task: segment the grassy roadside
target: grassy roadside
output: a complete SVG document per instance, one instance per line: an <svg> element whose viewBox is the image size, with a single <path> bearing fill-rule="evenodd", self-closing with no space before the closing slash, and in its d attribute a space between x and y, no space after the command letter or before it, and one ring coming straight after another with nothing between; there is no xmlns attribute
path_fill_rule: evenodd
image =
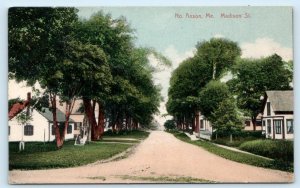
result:
<svg viewBox="0 0 300 188"><path fill-rule="evenodd" d="M102 138L105 140L107 138L111 139L116 138L124 138L124 139L126 138L135 139L139 140L144 139L148 137L150 133L145 131L137 130L133 130L131 131L121 131L117 133L113 133L110 131L105 132Z"/></svg>
<svg viewBox="0 0 300 188"><path fill-rule="evenodd" d="M203 148L210 152L227 159L238 162L255 166L267 168L280 170L284 171L293 172L293 164L284 162L282 161L274 160L270 160L255 156L243 153L233 151L223 148L217 146L209 142L205 141L191 141L190 138L183 133L175 132L169 132L172 134L177 138L183 141Z"/></svg>
<svg viewBox="0 0 300 188"><path fill-rule="evenodd" d="M122 176L117 176L125 180L145 181L150 181L154 183L215 183L215 182L207 180L195 178L189 177L180 177L162 176L158 177L142 176L133 176L126 175Z"/></svg>
<svg viewBox="0 0 300 188"><path fill-rule="evenodd" d="M115 144L103 143L91 143L84 146L65 145L62 149L55 151L42 152L28 153L17 153L17 152L9 154L9 170L16 169L40 169L59 168L63 168L83 165L95 162L101 160L109 158L115 155L124 151L133 145L114 143Z"/></svg>
<svg viewBox="0 0 300 188"><path fill-rule="evenodd" d="M136 132L130 137L130 135L122 136L105 136L106 138L110 138L110 140L103 140L95 142L91 142L83 146L74 146L74 141L66 141L63 148L59 150L56 150L55 143L51 142L47 143L38 143L40 142L29 143L29 142L25 144L25 151L18 152L18 143L10 143L9 160L9 170L18 169L27 169L25 170L40 169L63 168L79 166L95 162L101 160L108 159L118 154L123 152L139 143L141 140L146 138L150 134L147 132L140 131ZM117 138L129 138L134 139L138 138L140 140L117 140Z"/></svg>

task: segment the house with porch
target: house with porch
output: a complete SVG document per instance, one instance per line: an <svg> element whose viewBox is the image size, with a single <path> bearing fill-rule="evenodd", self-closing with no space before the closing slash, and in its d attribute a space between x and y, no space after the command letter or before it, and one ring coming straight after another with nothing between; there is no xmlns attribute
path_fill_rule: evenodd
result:
<svg viewBox="0 0 300 188"><path fill-rule="evenodd" d="M277 139L294 139L294 114L293 116L294 108L294 97L293 90L288 90L286 91L266 91L264 97L263 101L262 116L262 120L263 128L266 134L266 138Z"/></svg>

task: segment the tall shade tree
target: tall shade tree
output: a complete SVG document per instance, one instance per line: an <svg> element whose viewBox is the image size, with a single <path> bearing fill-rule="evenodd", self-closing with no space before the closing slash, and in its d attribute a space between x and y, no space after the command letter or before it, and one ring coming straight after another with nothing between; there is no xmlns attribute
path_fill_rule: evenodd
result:
<svg viewBox="0 0 300 188"><path fill-rule="evenodd" d="M170 87L168 93L169 99L167 103L167 109L168 113L174 115L177 120L177 124L184 124L186 128L188 124L192 123L192 129L194 130L197 125L193 124L199 120L194 121L194 118L197 118L198 111L199 109L199 105L198 94L201 88L207 84L211 78L211 74L207 71L208 64L204 63L201 59L189 58L182 62L177 69L174 70L171 76L170 81Z"/></svg>
<svg viewBox="0 0 300 188"><path fill-rule="evenodd" d="M56 110L56 105L57 95L59 92L59 80L62 79L62 69L66 51L65 50L70 37L73 31L73 27L77 20L77 9L73 8L33 8L15 7L9 9L8 24L9 32L8 36L9 42L9 77L20 81L25 80L29 85L33 85L37 81L39 82L42 88L44 88L50 97L56 141L58 149L62 147L62 137L57 123Z"/></svg>
<svg viewBox="0 0 300 188"><path fill-rule="evenodd" d="M228 69L233 65L235 61L241 54L241 50L236 42L221 38L213 38L208 41L199 42L196 47L197 49L195 56L196 59L202 59L205 63L209 64L209 66L207 70L208 71L212 74L212 79L214 80L221 76L224 71Z"/></svg>
<svg viewBox="0 0 300 188"><path fill-rule="evenodd" d="M82 94L85 107L85 111L92 127L98 127L100 131L96 134L92 134L92 140L100 139L104 129L104 117L108 120L113 129L122 129L123 121L126 118L126 126L133 124L137 127L138 122L148 122L154 111L157 111L159 95L156 88L153 83L151 74L154 69L149 62L148 55L152 54L164 63L167 62L166 58L151 49L143 48L135 48L133 44L133 31L130 27L125 18L121 17L117 19L112 19L110 15L99 12L91 16L88 20L82 20L78 23L76 33L76 38L83 43L95 45L102 49L106 56L108 65L110 69L112 80L109 93L104 94L105 92L95 90L95 93L88 91ZM99 108L98 123L96 124L94 109L97 103ZM146 107L149 109L145 111Z"/></svg>
<svg viewBox="0 0 300 188"><path fill-rule="evenodd" d="M214 118L213 114L217 109L223 100L230 97L231 94L229 89L227 85L218 81L212 80L203 88L199 94L200 106L201 113L209 120L212 121Z"/></svg>
<svg viewBox="0 0 300 188"><path fill-rule="evenodd" d="M115 84L119 84L116 81L116 76L123 77L126 71L130 66L130 55L133 49L132 38L132 31L125 19L122 17L118 19L112 19L110 15L99 12L90 17L88 20L82 20L77 24L74 37L83 44L89 44L97 46L99 49L103 50L110 72L110 76L108 76L102 72L102 73L96 75L102 78L108 78L107 81L114 80L109 87L114 87ZM82 91L82 97L86 115L92 128L92 140L96 140L100 139L103 133L104 129L105 108L108 97L115 91L112 89L109 91L102 88L100 92L99 87L100 87L97 80L92 79L94 84L91 83L90 88ZM95 108L97 104L99 109L98 114L98 123L96 120ZM93 77L92 71L89 76Z"/></svg>
<svg viewBox="0 0 300 188"><path fill-rule="evenodd" d="M111 122L110 123L114 131L117 129L117 131L123 128L127 129L136 128L138 123L143 126L149 125L153 118L152 115L157 112L160 100L160 96L159 92L158 87L154 85L153 80L152 74L155 69L151 65L148 58L149 54L153 52L147 49L141 48L136 48L132 51L130 65L125 71L126 74L122 76L115 76L115 81L112 88L112 92L109 98L107 108L110 118ZM122 122L125 118L125 127L122 126Z"/></svg>
<svg viewBox="0 0 300 188"><path fill-rule="evenodd" d="M239 131L243 128L243 123L241 118L239 114L235 99L232 97L228 97L230 98L226 98L221 102L220 102L218 107L212 114L212 123L214 128L216 132L216 137L218 132L225 132L230 134L230 142L232 142L232 134Z"/></svg>
<svg viewBox="0 0 300 188"><path fill-rule="evenodd" d="M244 110L251 118L253 125L254 130L256 130L256 116L260 113L262 104L259 97L263 96L264 92L268 90L287 90L292 89L290 86L290 82L292 79L292 75L291 70L285 67L286 62L283 61L281 57L276 54L265 58L259 59L243 59L235 66L233 70L234 74L234 78L228 83L231 89L237 96L237 101L238 107Z"/></svg>
<svg viewBox="0 0 300 188"><path fill-rule="evenodd" d="M98 101L103 100L107 97L110 91L110 87L112 80L112 78L109 66L107 62L107 58L105 54L101 48L95 45L87 44L83 44L77 41L71 41L67 48L66 58L63 63L63 67L62 78L59 83L60 83L60 90L59 95L61 96L61 100L65 101L66 105L66 123L65 130L68 125L68 121L74 105L76 99L81 98L85 99L87 97L93 96L93 100L94 99ZM98 121L98 124L94 116L94 109L84 103L87 107L86 110L88 118L90 125L95 125L91 127L91 137L94 139L99 137L102 130L102 126L96 126L105 122Z"/></svg>

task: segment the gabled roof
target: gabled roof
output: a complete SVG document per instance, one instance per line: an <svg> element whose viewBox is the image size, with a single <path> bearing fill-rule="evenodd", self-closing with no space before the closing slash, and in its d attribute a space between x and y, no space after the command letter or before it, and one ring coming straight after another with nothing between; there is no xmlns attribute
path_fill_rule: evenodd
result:
<svg viewBox="0 0 300 188"><path fill-rule="evenodd" d="M25 100L21 102L16 102L16 103L12 105L11 109L9 111L8 116L9 120L10 120L16 116L18 114L24 110L30 103L31 97L31 93L29 93L31 92L27 93L27 100Z"/></svg>
<svg viewBox="0 0 300 188"><path fill-rule="evenodd" d="M270 103L272 107L275 112L289 112L294 111L294 97L293 90L288 90L286 91L266 91L266 95L269 99Z"/></svg>
<svg viewBox="0 0 300 188"><path fill-rule="evenodd" d="M53 121L53 117L51 109L50 111L49 108L44 108L40 111L39 111L43 117L44 116L48 121ZM58 109L56 109L57 121L60 122L64 122L65 120L65 114L63 112ZM69 121L70 122L76 122L70 118Z"/></svg>
<svg viewBox="0 0 300 188"><path fill-rule="evenodd" d="M14 104L13 105L9 111L8 115L9 119L10 120L15 117L15 116L21 112L29 105L29 101L25 100L27 101L22 102L18 102Z"/></svg>

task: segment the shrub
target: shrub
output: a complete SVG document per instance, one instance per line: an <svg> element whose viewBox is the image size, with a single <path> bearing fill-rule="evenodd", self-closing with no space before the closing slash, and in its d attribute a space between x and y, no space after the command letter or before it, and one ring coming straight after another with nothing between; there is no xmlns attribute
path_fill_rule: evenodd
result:
<svg viewBox="0 0 300 188"><path fill-rule="evenodd" d="M54 142L44 142L46 143L40 142L25 142L25 150L22 151L22 153L33 153L42 152L53 151L57 149L56 147L56 143ZM9 142L9 151L10 153L19 152L19 142ZM66 145L66 142L65 143Z"/></svg>
<svg viewBox="0 0 300 188"><path fill-rule="evenodd" d="M271 140L265 139L267 140L255 140L246 142L240 145L239 149L246 151L263 156L283 161L293 162L294 158L294 156L293 141L281 140Z"/></svg>
<svg viewBox="0 0 300 188"><path fill-rule="evenodd" d="M173 120L167 120L164 124L164 126L167 131L176 129L175 121Z"/></svg>
<svg viewBox="0 0 300 188"><path fill-rule="evenodd" d="M265 138L265 135L262 134L262 131L247 131L241 130L243 131L237 131L233 133L233 138L244 138L248 137L261 138ZM230 137L228 136L231 135L227 132L218 132L218 138ZM216 138L215 137L216 132L213 132L212 138Z"/></svg>

